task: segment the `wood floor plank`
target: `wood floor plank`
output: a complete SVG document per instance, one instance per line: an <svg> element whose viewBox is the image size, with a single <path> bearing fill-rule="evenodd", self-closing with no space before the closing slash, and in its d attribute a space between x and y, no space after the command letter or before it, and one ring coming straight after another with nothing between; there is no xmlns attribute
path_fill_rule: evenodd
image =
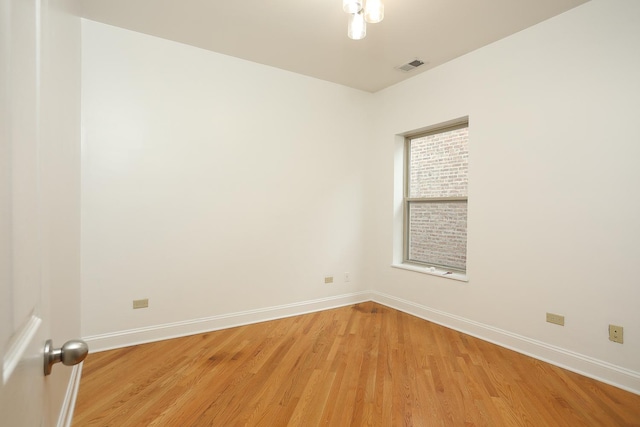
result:
<svg viewBox="0 0 640 427"><path fill-rule="evenodd" d="M78 427L178 426L456 426L640 426L640 396L636 395L375 303L369 302L347 307L154 343L91 354L86 358L73 424Z"/></svg>

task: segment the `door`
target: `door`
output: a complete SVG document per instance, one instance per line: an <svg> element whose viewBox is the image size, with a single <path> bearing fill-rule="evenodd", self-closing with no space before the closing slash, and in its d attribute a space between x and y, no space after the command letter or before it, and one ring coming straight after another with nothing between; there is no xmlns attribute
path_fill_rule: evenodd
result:
<svg viewBox="0 0 640 427"><path fill-rule="evenodd" d="M35 2L2 0L2 116L2 174L1 189L2 215L0 226L2 230L2 330L1 334L2 378L1 410L2 422L8 426L40 426L44 405L44 377L42 373L42 347L48 333L48 323L43 311L41 272L41 228L42 222L38 189L38 75L39 58L37 34L37 11Z"/></svg>
<svg viewBox="0 0 640 427"><path fill-rule="evenodd" d="M64 425L69 417L60 416L70 377L70 372L45 377L43 348L52 331L51 295L57 290L51 272L52 249L57 245L52 239L51 227L55 227L57 219L52 217L51 202L54 188L48 180L54 173L48 154L50 142L50 112L48 96L49 79L43 46L50 43L43 35L48 26L49 0L0 0L0 361L0 426L20 427ZM63 342L54 342L55 347L60 347Z"/></svg>

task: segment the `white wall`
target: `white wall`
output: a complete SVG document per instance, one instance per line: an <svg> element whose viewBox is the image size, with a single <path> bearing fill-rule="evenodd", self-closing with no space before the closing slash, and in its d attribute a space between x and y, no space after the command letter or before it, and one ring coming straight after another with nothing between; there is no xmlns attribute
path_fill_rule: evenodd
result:
<svg viewBox="0 0 640 427"><path fill-rule="evenodd" d="M637 130L640 107L640 2L632 0L596 0L376 94L373 137L367 151L365 242L366 283L378 293L376 298L440 322L596 376L640 391L640 288L635 270L640 258L640 191L640 141ZM395 135L468 115L470 126L468 253L468 283L392 268L394 215L400 207L394 200L394 158L403 139ZM625 326L624 345L608 341L609 323ZM567 316L564 328L544 322L546 311Z"/></svg>
<svg viewBox="0 0 640 427"><path fill-rule="evenodd" d="M347 302L373 293L374 299L621 386L640 392L640 288L632 270L640 256L638 245L640 208L640 169L635 164L640 152L635 125L640 108L640 3L630 0L593 0L587 4L374 95L98 23L83 20L82 277L82 334L103 347L191 332L200 327L212 327ZM396 135L464 116L470 116L470 165L468 247L468 283L392 268L398 210L394 164L402 138ZM625 326L625 344L614 344L607 339L608 323ZM544 322L546 311L567 316L564 328ZM149 309L131 310L132 299L150 298ZM324 274L336 275L336 284L328 287L321 282ZM353 281L343 284L344 271L350 271Z"/></svg>
<svg viewBox="0 0 640 427"><path fill-rule="evenodd" d="M83 21L82 82L82 319L82 333L100 346L118 345L187 332L213 325L205 322L190 328L185 322L312 301L331 300L319 306L296 307L292 312L352 301L341 297L365 290L362 271L363 162L369 93L363 92L211 52L90 21ZM135 334L134 328L151 329L182 322L183 329L169 328L153 336ZM132 299L149 298L149 309L132 310ZM335 275L334 285L324 285L324 275ZM97 340L106 335L122 335L114 341ZM344 272L351 273L351 282L344 283ZM283 313L274 311L262 317Z"/></svg>

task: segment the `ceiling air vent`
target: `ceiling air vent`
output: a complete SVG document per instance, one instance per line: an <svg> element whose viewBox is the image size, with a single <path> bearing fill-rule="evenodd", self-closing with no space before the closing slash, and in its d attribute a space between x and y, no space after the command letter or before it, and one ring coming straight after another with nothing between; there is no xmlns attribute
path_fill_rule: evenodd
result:
<svg viewBox="0 0 640 427"><path fill-rule="evenodd" d="M424 62L418 59L416 59L406 64L396 67L396 69L404 72L408 72L424 64Z"/></svg>

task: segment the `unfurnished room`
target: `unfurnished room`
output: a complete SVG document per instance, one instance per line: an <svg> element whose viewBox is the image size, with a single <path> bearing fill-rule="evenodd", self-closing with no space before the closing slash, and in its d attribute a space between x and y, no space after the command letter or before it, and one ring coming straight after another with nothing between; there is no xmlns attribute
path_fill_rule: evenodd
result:
<svg viewBox="0 0 640 427"><path fill-rule="evenodd" d="M640 114L640 0L343 0L222 1L218 0L0 0L0 357L0 427L63 426L640 426L640 283L632 271L640 261L640 137L636 129Z"/></svg>

